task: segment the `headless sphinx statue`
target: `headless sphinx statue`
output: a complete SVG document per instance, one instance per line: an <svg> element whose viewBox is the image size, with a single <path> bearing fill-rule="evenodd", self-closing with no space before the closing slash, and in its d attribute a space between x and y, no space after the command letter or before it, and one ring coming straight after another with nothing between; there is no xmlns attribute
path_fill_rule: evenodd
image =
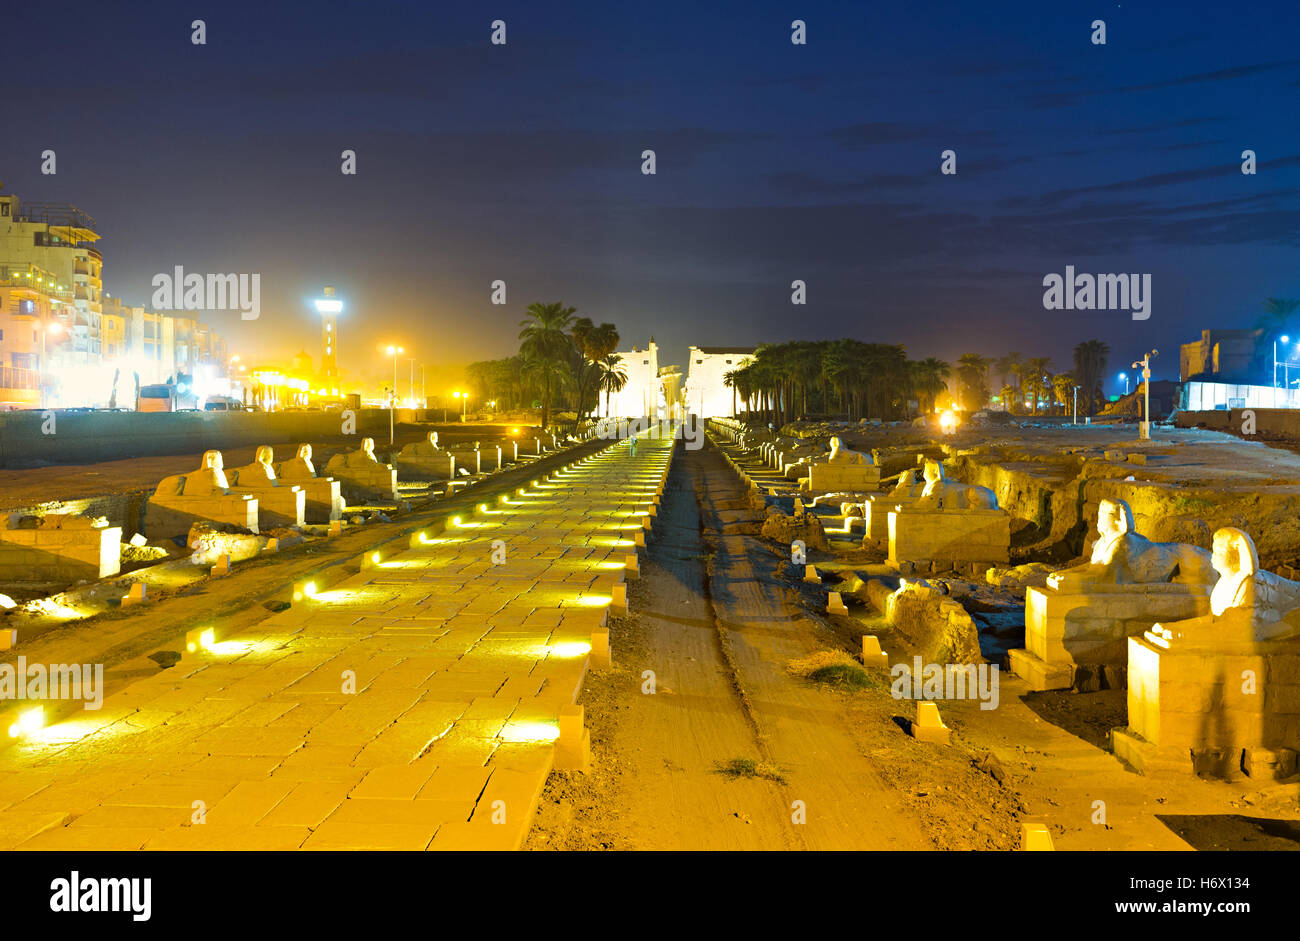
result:
<svg viewBox="0 0 1300 941"><path fill-rule="evenodd" d="M261 487L274 486L277 481L276 473L272 465L274 454L272 447L263 445L257 448L254 463L233 470L235 481L235 485L241 487Z"/></svg>
<svg viewBox="0 0 1300 941"><path fill-rule="evenodd" d="M1047 576L1047 586L1058 590L1084 587L1090 584L1144 584L1176 581L1196 585L1210 585L1215 577L1210 553L1203 549L1182 543L1156 543L1136 533L1131 508L1122 500L1102 499L1098 513L1098 536L1088 562Z"/></svg>
<svg viewBox="0 0 1300 941"><path fill-rule="evenodd" d="M301 444L294 459L281 464L279 475L281 479L290 480L299 480L315 478L316 474L312 459L312 447L308 444Z"/></svg>
<svg viewBox="0 0 1300 941"><path fill-rule="evenodd" d="M873 463L869 456L847 448L840 437L836 436L830 439L830 452L828 463L837 464L868 465Z"/></svg>
<svg viewBox="0 0 1300 941"><path fill-rule="evenodd" d="M184 476L184 484L180 493L184 496L210 496L227 494L230 486L223 468L223 458L221 452L216 450L209 450L203 454L203 464L201 468Z"/></svg>

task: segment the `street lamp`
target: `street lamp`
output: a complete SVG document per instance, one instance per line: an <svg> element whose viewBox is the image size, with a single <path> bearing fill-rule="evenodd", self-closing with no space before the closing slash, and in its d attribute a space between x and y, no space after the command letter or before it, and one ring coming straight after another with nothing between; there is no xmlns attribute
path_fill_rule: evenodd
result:
<svg viewBox="0 0 1300 941"><path fill-rule="evenodd" d="M469 396L469 392L454 391L453 396L454 398L462 400L462 423L466 422L467 418L467 405Z"/></svg>
<svg viewBox="0 0 1300 941"><path fill-rule="evenodd" d="M1126 397L1130 393L1129 378L1128 374L1124 372L1120 372L1117 379L1124 381L1125 385L1125 393Z"/></svg>
<svg viewBox="0 0 1300 941"><path fill-rule="evenodd" d="M1275 391L1274 398L1274 407L1277 407L1277 391L1278 385L1276 371L1278 365L1277 348L1279 338L1283 344L1289 343L1289 336L1283 335L1273 340L1273 386ZM1284 379L1283 383L1284 387L1290 388L1287 380L1289 377L1289 361L1284 363Z"/></svg>
<svg viewBox="0 0 1300 941"><path fill-rule="evenodd" d="M1140 425L1139 440L1150 440L1150 378L1151 374L1150 367L1151 358L1158 355L1158 351L1153 349L1150 353L1146 354L1142 360L1133 363L1131 368L1137 369L1141 366L1144 383L1145 411L1145 420Z"/></svg>
<svg viewBox="0 0 1300 941"><path fill-rule="evenodd" d="M395 435L395 412L397 381L397 356L404 352L403 348L390 345L387 349L388 354L393 357L393 383L390 401L390 448L393 444Z"/></svg>

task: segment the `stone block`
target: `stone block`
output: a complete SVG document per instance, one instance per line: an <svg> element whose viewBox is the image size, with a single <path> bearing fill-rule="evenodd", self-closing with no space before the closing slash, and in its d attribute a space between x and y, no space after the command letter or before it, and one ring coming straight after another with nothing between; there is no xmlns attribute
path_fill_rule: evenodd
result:
<svg viewBox="0 0 1300 941"><path fill-rule="evenodd" d="M594 628L591 634L590 664L593 669L606 669L611 666L611 656L609 644L609 630L605 627Z"/></svg>
<svg viewBox="0 0 1300 941"><path fill-rule="evenodd" d="M875 635L863 635L862 640L862 660L865 667L878 667L888 671L890 667L888 656L882 649L878 639Z"/></svg>
<svg viewBox="0 0 1300 941"><path fill-rule="evenodd" d="M1183 584L1160 583L1147 585L1094 585L1083 591L1062 591L1047 587L1031 587L1026 590L1026 652L1043 664L1039 669L1026 659L1020 663L1029 672L1020 675L1027 679L1034 675L1056 682L1073 674L1078 664L1121 666L1127 663L1127 637L1140 635L1155 623L1186 619L1208 613L1209 590ZM1033 686L1037 689L1062 688L1055 686Z"/></svg>
<svg viewBox="0 0 1300 941"><path fill-rule="evenodd" d="M919 741L941 744L949 744L950 738L950 730L942 721L936 703L927 701L918 701L916 716L911 725L911 734Z"/></svg>
<svg viewBox="0 0 1300 941"><path fill-rule="evenodd" d="M878 489L881 477L880 468L873 464L837 463L822 462L808 466L809 492L858 491L872 491Z"/></svg>
<svg viewBox="0 0 1300 941"><path fill-rule="evenodd" d="M1022 836L1020 850L1025 851L1054 851L1054 846L1050 834L1045 824L1036 822L1027 822L1022 822L1021 830Z"/></svg>
<svg viewBox="0 0 1300 941"><path fill-rule="evenodd" d="M208 522L230 525L255 534L259 532L258 499L248 494L236 494L207 496L161 495L156 494L150 498L146 512L146 529L151 539L157 540L187 536L195 522Z"/></svg>
<svg viewBox="0 0 1300 941"><path fill-rule="evenodd" d="M1276 748L1250 747L1245 749L1245 754L1243 766L1246 774L1254 779L1273 780L1280 780L1290 777L1296 773L1297 765L1297 752L1289 748Z"/></svg>
<svg viewBox="0 0 1300 941"><path fill-rule="evenodd" d="M127 595L123 596L121 603L123 607L128 607L134 605L143 603L147 598L147 585L143 582L133 582L130 587Z"/></svg>
<svg viewBox="0 0 1300 941"><path fill-rule="evenodd" d="M116 575L120 572L121 527L96 526L88 517L65 517L63 527L0 529L0 581L19 583L37 581L91 581Z"/></svg>
<svg viewBox="0 0 1300 941"><path fill-rule="evenodd" d="M889 561L896 564L905 561L916 563L948 562L1005 563L1009 561L1010 517L1004 510L968 509L923 509L916 506L903 506L889 511Z"/></svg>
<svg viewBox="0 0 1300 941"><path fill-rule="evenodd" d="M561 706L559 716L559 735L555 747L555 769L586 772L590 767L590 733L585 728L585 712L583 706L572 704Z"/></svg>

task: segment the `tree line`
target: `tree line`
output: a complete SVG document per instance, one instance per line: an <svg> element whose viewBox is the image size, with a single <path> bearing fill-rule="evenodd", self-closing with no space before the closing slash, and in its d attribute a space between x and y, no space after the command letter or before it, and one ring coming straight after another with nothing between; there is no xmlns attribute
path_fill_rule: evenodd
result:
<svg viewBox="0 0 1300 941"><path fill-rule="evenodd" d="M505 358L471 363L465 372L478 399L496 401L499 408L524 408L541 405L543 427L549 426L554 408L569 409L582 416L599 407L600 394L604 392L607 414L610 396L624 389L628 375L615 351L621 338L614 323L595 324L590 318L576 318L576 308L556 302L529 304L527 316L521 323L519 353Z"/></svg>
<svg viewBox="0 0 1300 941"><path fill-rule="evenodd" d="M799 417L818 415L863 419L898 420L941 407L956 407L972 412L995 404L1015 414L1071 413L1075 389L1078 385L1079 415L1093 415L1104 402L1103 386L1109 349L1103 341L1087 340L1073 350L1073 371L1052 374L1050 357L1026 357L1016 351L994 360L976 353L963 354L954 365L935 358L909 360L904 346L872 343L845 338L825 341L794 341L759 346L754 355L724 376L724 383L733 390L733 411L759 417L779 425ZM994 394L989 384L996 375L1001 383Z"/></svg>

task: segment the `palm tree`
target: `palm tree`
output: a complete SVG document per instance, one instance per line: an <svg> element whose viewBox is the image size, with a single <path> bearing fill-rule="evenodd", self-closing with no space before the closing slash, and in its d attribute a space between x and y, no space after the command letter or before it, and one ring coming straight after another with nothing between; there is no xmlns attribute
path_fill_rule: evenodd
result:
<svg viewBox="0 0 1300 941"><path fill-rule="evenodd" d="M571 327L576 309L557 302L546 304L535 302L527 307L529 317L520 322L520 349L529 370L540 377L543 383L542 410L542 425L545 429L549 423L553 383L557 376L562 375L573 341L567 332Z"/></svg>
<svg viewBox="0 0 1300 941"><path fill-rule="evenodd" d="M731 388L733 392L733 406L732 416L733 420L737 414L737 407L738 387L741 380L741 369L734 369L725 372L723 376L723 382L724 386Z"/></svg>
<svg viewBox="0 0 1300 941"><path fill-rule="evenodd" d="M1039 400L1050 394L1049 376L1050 358L1046 357L1029 358L1021 365L1021 382L1024 392L1028 393L1031 397L1032 414L1037 415Z"/></svg>
<svg viewBox="0 0 1300 941"><path fill-rule="evenodd" d="M1008 414L1016 414L1016 401L1022 397L1019 389L1009 384L1005 384L1000 391L1000 395L1003 404Z"/></svg>
<svg viewBox="0 0 1300 941"><path fill-rule="evenodd" d="M1013 376L1017 379L1015 385L1019 385L1020 366L1024 356L1019 352L1010 352L995 361L994 367L997 371L1004 387L1010 384L1008 378Z"/></svg>
<svg viewBox="0 0 1300 941"><path fill-rule="evenodd" d="M1074 376L1069 373L1061 373L1052 377L1053 394L1055 401L1063 410L1064 415L1070 412L1073 399L1073 392L1075 384Z"/></svg>
<svg viewBox="0 0 1300 941"><path fill-rule="evenodd" d="M598 389L606 392L606 418L609 418L611 394L621 392L626 385L628 380L627 372L622 364L622 358L616 354L611 352L596 362L599 370Z"/></svg>
<svg viewBox="0 0 1300 941"><path fill-rule="evenodd" d="M987 375L990 363L988 359L978 354L968 353L962 355L958 361L958 373L961 390L962 403L968 411L975 411L986 406L988 398Z"/></svg>
<svg viewBox="0 0 1300 941"><path fill-rule="evenodd" d="M1265 331L1265 335L1270 338L1288 331L1289 324L1296 311L1300 309L1300 300L1275 298L1266 298L1263 304L1265 313L1259 319L1257 326Z"/></svg>
<svg viewBox="0 0 1300 941"><path fill-rule="evenodd" d="M949 363L931 357L911 364L913 375L913 388L918 398L918 402L923 412L933 411L937 396L947 389L947 381L951 374L951 368Z"/></svg>
<svg viewBox="0 0 1300 941"><path fill-rule="evenodd" d="M1073 355L1074 375L1086 402L1086 415L1094 415L1097 401L1103 397L1102 387L1109 351L1108 345L1102 341L1094 339L1080 343L1075 347Z"/></svg>

